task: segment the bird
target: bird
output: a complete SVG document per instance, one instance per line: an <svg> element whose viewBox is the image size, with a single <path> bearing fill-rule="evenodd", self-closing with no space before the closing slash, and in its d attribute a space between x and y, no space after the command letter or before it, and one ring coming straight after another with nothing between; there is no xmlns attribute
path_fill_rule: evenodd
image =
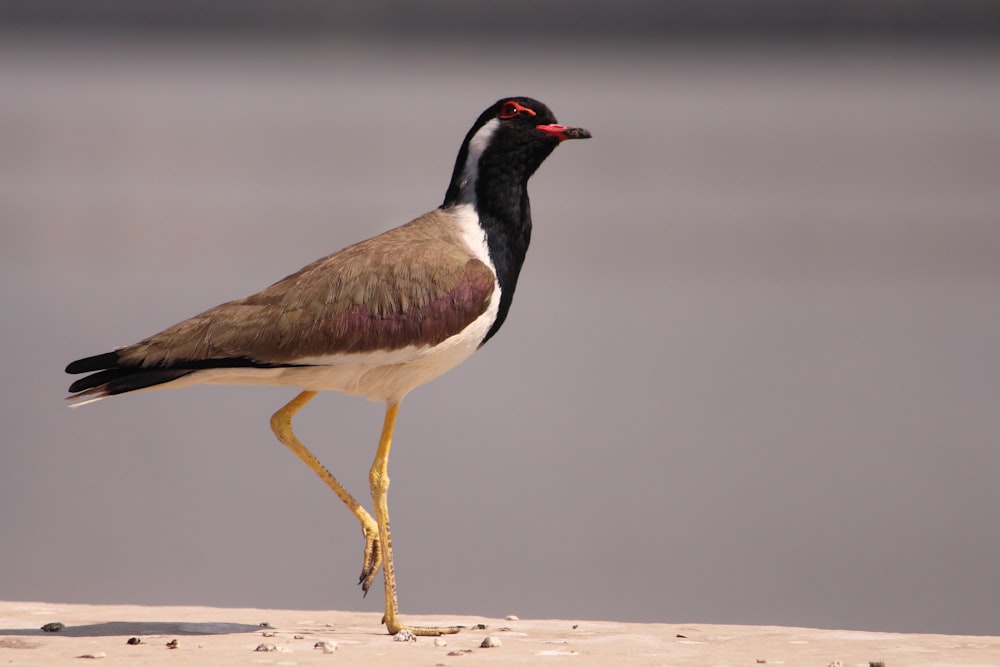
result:
<svg viewBox="0 0 1000 667"><path fill-rule="evenodd" d="M589 130L558 124L552 110L534 98L503 97L481 113L463 139L442 205L411 221L315 261L255 294L216 306L131 345L71 362L65 369L68 374L86 374L68 387L73 408L123 393L200 384L271 385L297 388L299 393L270 417L271 431L335 493L361 524L364 541L363 565L359 583L366 595L380 569L384 575L385 611L382 621L390 635L406 631L421 637L457 633L462 626L423 627L404 624L399 616L388 508L388 460L400 403L409 392L459 365L494 336L506 320L531 237L532 225L527 182L547 157L564 141L591 138ZM291 428L294 415L320 391L336 391L386 404L383 423L368 481L374 513L364 508L297 437Z"/></svg>

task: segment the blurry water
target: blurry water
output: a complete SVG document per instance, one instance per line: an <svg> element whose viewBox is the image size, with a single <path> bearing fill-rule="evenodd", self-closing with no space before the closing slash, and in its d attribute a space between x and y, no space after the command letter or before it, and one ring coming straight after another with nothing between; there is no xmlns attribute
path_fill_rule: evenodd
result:
<svg viewBox="0 0 1000 667"><path fill-rule="evenodd" d="M591 128L596 138L560 147L532 182L535 237L513 311L501 335L462 368L411 395L403 406L393 456L391 502L402 612L749 623L995 634L1000 626L1000 484L1000 354L1000 308L1000 59L990 52L680 49L635 53L613 49L401 51L384 44L289 45L35 42L0 41L0 296L6 394L0 412L5 435L0 455L0 598L36 600L381 609L380 594L363 601L355 585L363 545L353 517L270 435L266 419L294 392L268 388L202 388L131 396L72 411L63 406L65 362L139 338L225 300L254 291L324 254L420 214L440 203L460 140L477 114L501 95L527 94L549 103L563 122ZM330 394L313 401L297 420L302 438L361 497L382 417L380 406Z"/></svg>

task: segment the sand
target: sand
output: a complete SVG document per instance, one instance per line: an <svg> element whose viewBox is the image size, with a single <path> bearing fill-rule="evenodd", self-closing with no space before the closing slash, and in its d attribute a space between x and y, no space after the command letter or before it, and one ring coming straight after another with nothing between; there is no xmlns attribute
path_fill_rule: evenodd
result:
<svg viewBox="0 0 1000 667"><path fill-rule="evenodd" d="M459 634L445 637L446 646L438 645L432 637L399 643L381 630L378 614L330 611L0 602L0 664L38 666L88 663L88 656L108 664L151 665L359 665L420 666L493 664L572 665L821 665L840 664L844 667L882 662L887 667L957 665L1000 665L1000 637L884 633L782 627L693 624L648 624L571 620L429 616L406 617L409 622L424 624L460 624L468 627ZM60 632L42 632L41 626L57 621L65 626ZM488 635L500 640L500 647L479 647ZM336 643L332 653L315 648L317 642ZM129 645L130 637L138 637L141 643ZM273 650L256 650L261 644ZM166 646L176 639L176 649Z"/></svg>

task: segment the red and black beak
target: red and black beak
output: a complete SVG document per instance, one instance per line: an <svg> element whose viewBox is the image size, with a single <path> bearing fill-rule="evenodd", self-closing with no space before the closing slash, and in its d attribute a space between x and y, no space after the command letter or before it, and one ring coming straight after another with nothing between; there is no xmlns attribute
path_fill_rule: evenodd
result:
<svg viewBox="0 0 1000 667"><path fill-rule="evenodd" d="M557 138L561 141L572 139L582 139L591 138L592 134L588 130L581 128L575 128L554 124L547 125L537 125L535 129L551 135Z"/></svg>

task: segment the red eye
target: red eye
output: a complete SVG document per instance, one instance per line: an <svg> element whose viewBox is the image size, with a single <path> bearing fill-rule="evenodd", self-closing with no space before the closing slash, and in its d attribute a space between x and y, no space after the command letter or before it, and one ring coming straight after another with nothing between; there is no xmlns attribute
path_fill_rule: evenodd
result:
<svg viewBox="0 0 1000 667"><path fill-rule="evenodd" d="M513 102L506 102L501 108L499 115L501 119L509 119L515 117L519 112L518 106Z"/></svg>
<svg viewBox="0 0 1000 667"><path fill-rule="evenodd" d="M535 117L536 113L532 110L512 100L504 103L500 109L499 116L502 119L511 119L523 112Z"/></svg>

